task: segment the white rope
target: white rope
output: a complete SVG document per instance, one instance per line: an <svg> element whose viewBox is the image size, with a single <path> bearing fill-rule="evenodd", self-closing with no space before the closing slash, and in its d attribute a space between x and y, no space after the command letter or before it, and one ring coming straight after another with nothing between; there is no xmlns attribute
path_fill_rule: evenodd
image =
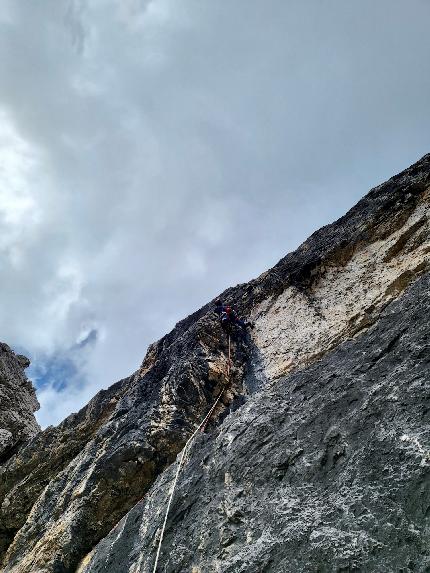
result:
<svg viewBox="0 0 430 573"><path fill-rule="evenodd" d="M185 459L185 455L188 447L200 429L204 429L219 401L227 385L225 384L208 413L187 441L182 451L176 472L175 478L171 490L169 498L162 528L158 545L157 552L154 564L153 573L156 573L163 540L167 521L179 475L181 469ZM229 334L228 343L228 354L227 377L227 384L230 379L230 372L231 368L230 364L231 360L231 347L230 336Z"/></svg>

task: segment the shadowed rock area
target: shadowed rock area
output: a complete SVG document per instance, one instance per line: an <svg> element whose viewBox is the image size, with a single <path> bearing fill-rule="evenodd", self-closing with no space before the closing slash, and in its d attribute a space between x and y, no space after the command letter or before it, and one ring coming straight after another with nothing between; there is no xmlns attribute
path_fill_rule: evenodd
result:
<svg viewBox="0 0 430 573"><path fill-rule="evenodd" d="M30 365L30 361L24 356L15 354L8 345L0 342L0 467L13 457L20 447L41 430L33 414L39 407L34 388L26 376L24 370ZM0 555L4 550L16 530L8 528L8 524L0 522Z"/></svg>
<svg viewBox="0 0 430 573"><path fill-rule="evenodd" d="M315 233L293 253L253 281L227 290L222 296L256 323L247 340L234 339L232 380L204 436L199 437L191 453L169 521L160 571L205 573L211 571L396 571L396 558L405 571L425 571L429 565L424 539L430 511L424 477L428 469L428 398L427 293L430 252L429 236L430 154L416 164L373 190L345 216ZM71 573L77 571L151 571L156 539L176 456L223 386L227 364L227 341L209 304L176 325L175 330L150 347L138 371L95 396L83 410L21 444L0 466L0 538L4 573ZM404 495L396 494L396 482Z"/></svg>

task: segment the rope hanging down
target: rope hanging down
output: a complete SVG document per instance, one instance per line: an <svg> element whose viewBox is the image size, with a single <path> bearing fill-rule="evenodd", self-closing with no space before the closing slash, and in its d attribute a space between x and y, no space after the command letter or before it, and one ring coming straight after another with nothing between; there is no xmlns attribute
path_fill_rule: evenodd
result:
<svg viewBox="0 0 430 573"><path fill-rule="evenodd" d="M188 448L192 441L199 431L204 431L226 387L230 383L231 363L231 338L229 333L228 340L228 357L226 378L226 382L206 416L187 441L182 451L175 477L171 490L166 510L154 564L153 573L156 573L163 540L167 521L171 505L174 495L179 475L185 460L185 456Z"/></svg>

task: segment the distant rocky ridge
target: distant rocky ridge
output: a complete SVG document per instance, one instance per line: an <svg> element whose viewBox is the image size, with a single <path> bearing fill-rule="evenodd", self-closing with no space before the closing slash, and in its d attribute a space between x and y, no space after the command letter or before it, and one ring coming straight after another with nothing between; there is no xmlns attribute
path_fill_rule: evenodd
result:
<svg viewBox="0 0 430 573"><path fill-rule="evenodd" d="M430 564L426 540L430 519L429 472L428 286L430 265L430 154L415 165L371 191L348 214L312 235L303 245L257 279L227 290L222 296L255 321L255 328L246 343L235 340L232 382L206 433L198 438L180 482L180 488L170 516L159 570L178 573L235 572L427 571ZM57 426L39 433L3 459L0 469L0 541L4 573L151 572L169 481L175 468L172 462L224 383L228 345L209 304L178 324L169 335L152 345L138 371L95 396L86 407Z"/></svg>
<svg viewBox="0 0 430 573"><path fill-rule="evenodd" d="M19 446L38 433L40 429L34 417L34 413L39 407L34 388L26 376L24 370L30 365L30 361L25 356L17 355L5 343L0 343L0 463L4 463L17 450Z"/></svg>

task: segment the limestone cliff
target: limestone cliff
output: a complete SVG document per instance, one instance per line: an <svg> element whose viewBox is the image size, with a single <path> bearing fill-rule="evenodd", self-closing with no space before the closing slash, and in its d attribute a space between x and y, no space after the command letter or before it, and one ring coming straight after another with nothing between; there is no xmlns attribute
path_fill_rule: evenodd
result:
<svg viewBox="0 0 430 573"><path fill-rule="evenodd" d="M248 340L233 340L233 378L205 434L199 435L188 459L168 521L159 571L182 572L428 571L430 564L427 541L430 511L428 435L429 431L429 257L430 154L418 163L372 191L344 217L314 234L298 249L254 281L228 290L221 295L256 322ZM150 347L141 367L131 376L97 395L82 411L67 418L60 426L43 431L2 464L0 471L0 536L4 552L3 571L10 573L126 572L151 571L163 512L176 457L198 421L204 416L225 381L227 343L209 304L178 324L169 335Z"/></svg>
<svg viewBox="0 0 430 573"><path fill-rule="evenodd" d="M229 415L214 435L201 435L197 438L179 482L167 526L158 571L199 573L214 572L230 573L363 572L426 572L430 570L430 549L428 543L430 504L430 415L429 345L430 278L429 274L415 283L402 298L386 307L377 323L361 336L346 342L307 368L277 380L275 384L250 398L240 410ZM157 481L142 501L137 504L83 562L79 573L152 572L159 530L163 520L167 496L176 468L171 466Z"/></svg>

